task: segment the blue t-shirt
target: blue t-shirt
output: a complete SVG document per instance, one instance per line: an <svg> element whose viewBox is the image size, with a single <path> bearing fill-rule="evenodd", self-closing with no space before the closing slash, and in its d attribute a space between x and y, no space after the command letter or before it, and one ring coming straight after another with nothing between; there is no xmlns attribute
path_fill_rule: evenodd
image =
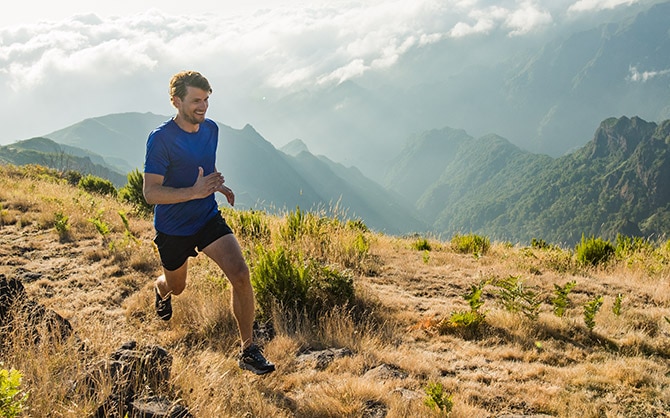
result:
<svg viewBox="0 0 670 418"><path fill-rule="evenodd" d="M188 133L181 129L174 120L170 119L150 133L147 142L144 168L144 172L164 176L163 186L178 188L191 187L197 179L199 166L203 168L205 176L215 171L216 152L218 141L218 127L214 121L206 119L199 126L198 132ZM154 225L157 231L170 235L185 236L193 235L218 213L218 206L213 193L208 197L175 204L156 204L154 211Z"/></svg>

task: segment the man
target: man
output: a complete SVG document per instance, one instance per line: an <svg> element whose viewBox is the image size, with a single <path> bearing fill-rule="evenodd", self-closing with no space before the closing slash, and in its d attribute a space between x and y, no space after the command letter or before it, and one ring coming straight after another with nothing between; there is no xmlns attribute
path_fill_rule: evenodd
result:
<svg viewBox="0 0 670 418"><path fill-rule="evenodd" d="M237 240L221 215L215 197L215 192L223 193L230 205L234 205L235 196L232 190L224 185L224 176L215 168L216 152L218 141L218 127L215 122L205 117L212 88L207 79L197 72L185 71L173 76L170 82L170 97L177 114L150 133L147 143L144 172L144 197L149 204L155 204L154 223L157 234L154 240L158 248L164 273L155 282L155 305L158 316L165 321L172 317L171 295L180 295L186 286L188 258L197 256L198 252L203 252L217 263L232 284L232 309L238 325L242 346L239 361L240 367L258 374L265 374L275 370L275 366L265 359L260 349L253 341L254 297L249 270Z"/></svg>

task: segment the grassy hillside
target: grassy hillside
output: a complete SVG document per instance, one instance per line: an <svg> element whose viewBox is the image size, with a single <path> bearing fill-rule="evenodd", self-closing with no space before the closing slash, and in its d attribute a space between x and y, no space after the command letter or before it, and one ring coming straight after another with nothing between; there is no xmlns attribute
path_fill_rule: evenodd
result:
<svg viewBox="0 0 670 418"><path fill-rule="evenodd" d="M670 242L650 243L635 241L613 246L608 261L591 261L582 250L560 248L538 241L529 247L515 247L470 234L441 242L424 236L400 238L368 232L362 224L343 224L327 213L288 213L281 217L224 209L226 217L240 239L258 290L259 274L285 253L287 264L277 264L275 272L313 272L311 284L341 284L339 288L320 287L299 313L257 291L259 312L274 326L260 335L267 357L277 364L277 372L263 378L239 370L235 358L239 341L229 303L230 289L218 268L203 255L191 260L187 290L172 302L176 313L168 324L158 319L153 310L152 282L161 271L153 244L152 220L135 216L132 208L111 197L87 193L59 179L58 173L33 166L0 166L0 275L21 279L30 297L69 320L75 333L68 339L50 344L26 337L20 327L0 328L0 369L16 369L24 376L19 388L29 395L23 404L24 416L89 417L111 390L111 382L101 382L102 393L90 394L79 385L89 369L130 339L142 346L159 344L174 356L169 384L156 394L176 399L197 417L256 416L278 417L496 417L507 414L543 414L562 417L659 417L670 409ZM353 280L353 296L337 300L349 280ZM330 354L314 359L307 354L328 349Z"/></svg>

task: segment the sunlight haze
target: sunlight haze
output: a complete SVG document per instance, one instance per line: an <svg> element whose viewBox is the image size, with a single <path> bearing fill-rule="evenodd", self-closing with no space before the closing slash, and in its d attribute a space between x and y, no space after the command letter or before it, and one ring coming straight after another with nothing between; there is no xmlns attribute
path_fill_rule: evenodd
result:
<svg viewBox="0 0 670 418"><path fill-rule="evenodd" d="M166 94L169 76L183 69L197 69L210 79L214 91L208 116L238 129L248 123L278 146L302 137L316 153L344 152L318 141L318 133L286 117L278 119L276 108L321 91L354 82L357 89L383 89L384 82L409 89L415 84L432 82L464 71L467 67L509 58L506 48L538 47L546 40L561 34L562 27L576 27L608 13L612 14L653 1L617 0L444 0L337 2L268 1L234 2L204 1L184 12L184 2L146 1L89 2L91 1L19 2L0 18L0 89L3 99L0 110L6 122L0 145L47 133L92 117L121 112L151 112L167 116L173 113ZM434 68L411 69L413 61L429 53L434 45L447 51L436 57ZM666 68L642 68L631 62L631 75L642 81L646 74L665 74ZM352 107L351 100L344 98L330 108L334 114ZM408 132L443 126L407 126ZM481 136L476 125L454 126L471 130Z"/></svg>

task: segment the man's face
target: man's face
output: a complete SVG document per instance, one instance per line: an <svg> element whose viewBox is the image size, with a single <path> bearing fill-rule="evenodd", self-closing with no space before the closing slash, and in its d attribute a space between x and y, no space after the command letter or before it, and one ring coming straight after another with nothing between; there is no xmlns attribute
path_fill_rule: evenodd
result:
<svg viewBox="0 0 670 418"><path fill-rule="evenodd" d="M172 102L181 117L190 124L199 124L204 121L206 112L208 107L209 92L195 87L187 86L187 92L183 99L176 97L172 97Z"/></svg>

